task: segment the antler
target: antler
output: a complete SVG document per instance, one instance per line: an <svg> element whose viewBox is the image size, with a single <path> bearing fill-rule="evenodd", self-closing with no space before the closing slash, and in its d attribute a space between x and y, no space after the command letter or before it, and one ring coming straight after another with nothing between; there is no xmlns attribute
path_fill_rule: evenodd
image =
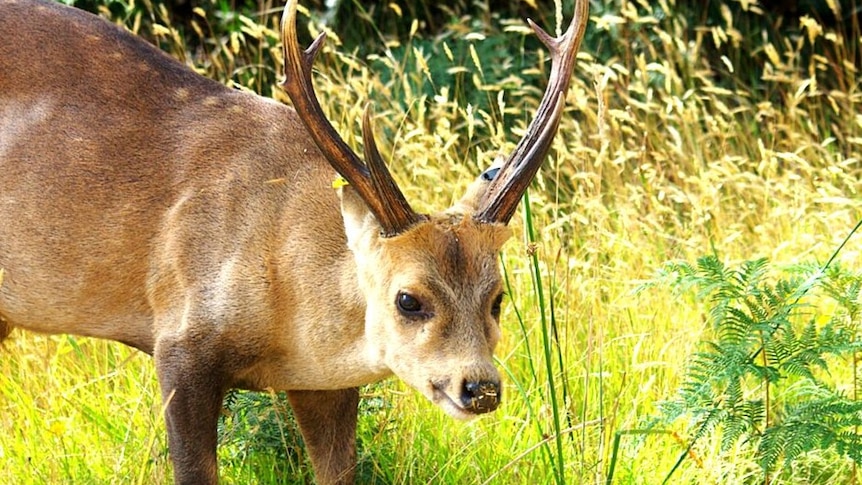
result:
<svg viewBox="0 0 862 485"><path fill-rule="evenodd" d="M373 134L370 109L366 107L363 118L363 137L366 166L342 139L324 115L314 91L312 80L312 64L325 39L325 33L321 33L304 52L299 48L296 30L296 18L297 0L288 0L281 23L285 68L285 79L281 84L291 99L300 118L321 151L336 171L347 180L368 206L381 225L384 236L394 236L426 217L414 212L393 179L379 153Z"/></svg>
<svg viewBox="0 0 862 485"><path fill-rule="evenodd" d="M565 97L573 71L576 56L588 22L589 0L578 0L575 9L575 14L567 30L561 37L557 38L551 36L529 19L528 23L550 51L552 65L547 88L536 114L527 131L488 188L480 201L474 218L481 222L492 223L496 222L507 223L511 218L520 200L545 158L558 128L564 105Z"/></svg>

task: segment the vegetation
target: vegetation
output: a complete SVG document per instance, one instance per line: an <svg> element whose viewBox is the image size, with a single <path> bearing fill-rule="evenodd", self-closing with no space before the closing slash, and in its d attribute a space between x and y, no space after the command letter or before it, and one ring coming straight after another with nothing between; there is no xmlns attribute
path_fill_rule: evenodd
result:
<svg viewBox="0 0 862 485"><path fill-rule="evenodd" d="M812 450L833 451L857 464L862 460L862 437L857 433L862 420L862 402L857 397L856 358L862 344L857 337L860 308L859 292L862 284L862 273L853 273L828 264L822 266L798 265L791 268L789 278L770 283L768 261L764 258L743 262L739 269L728 268L714 255L700 258L695 266L684 262L670 262L663 268L661 279L671 282L677 290L693 287L699 296L710 301L709 318L715 340L702 342L701 347L691 358L686 375L677 397L664 403L660 422L669 427L682 416L691 418L685 427L689 442L670 474L686 459L702 438L717 434L721 439L721 452L741 446L760 465L761 481L768 483L782 456L785 464L776 473L790 477L791 466L797 458ZM818 311L824 298L832 300L835 308L830 316ZM737 469L726 479L739 481Z"/></svg>
<svg viewBox="0 0 862 485"><path fill-rule="evenodd" d="M495 414L466 424L453 421L395 379L365 388L358 433L361 483L624 483L857 483L860 456L858 386L860 234L848 238L862 215L862 87L859 80L861 35L855 1L828 0L818 11L778 15L754 1L718 0L701 12L700 2L611 0L592 7L591 22L559 133L502 257L510 295L503 312L504 338L497 355L506 380L505 403ZM326 26L333 13L322 6L302 18L312 35L326 29L330 40L317 61L316 88L328 114L351 144L361 145L357 120L369 99L394 172L419 211L449 205L479 170L513 147L538 103L547 73L546 56L519 17L525 13L548 27L571 6L528 1L501 10L468 6L423 21L426 2L376 4L399 26L378 25L352 1L339 8L357 10L352 21ZM0 377L0 483L171 483L156 374L149 358L115 343L14 332L4 345ZM186 21L175 20L166 5L152 0L118 0L85 5L153 41L206 76L288 102L276 85L281 58L278 31L281 3L202 0ZM231 393L221 427L221 470L225 483L304 483L312 479L287 407L277 394Z"/></svg>

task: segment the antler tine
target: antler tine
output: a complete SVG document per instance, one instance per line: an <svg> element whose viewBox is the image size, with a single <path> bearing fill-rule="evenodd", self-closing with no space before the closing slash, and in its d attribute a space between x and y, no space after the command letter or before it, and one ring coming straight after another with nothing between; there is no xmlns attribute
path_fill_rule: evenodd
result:
<svg viewBox="0 0 862 485"><path fill-rule="evenodd" d="M385 218L397 221L405 220L404 224L395 231L385 235L393 235L409 226L427 218L424 216L413 212L390 173L378 150L373 134L372 119L372 114L369 103L364 110L362 126L362 133L366 163L372 184L377 194L394 194L398 196L397 200L392 200L382 205L381 210L386 212ZM376 213L379 221L381 216Z"/></svg>
<svg viewBox="0 0 862 485"><path fill-rule="evenodd" d="M342 139L325 116L314 91L312 80L312 64L325 39L325 33L321 33L305 52L299 47L296 29L297 0L288 0L281 23L285 68L285 80L280 84L290 97L299 116L318 147L335 170L348 181L368 206L382 227L384 236L393 236L425 218L413 211L387 169L379 153L371 131L370 110L366 108L363 124L363 137L367 162L367 167Z"/></svg>
<svg viewBox="0 0 862 485"><path fill-rule="evenodd" d="M573 19L564 34L558 38L552 37L529 19L528 23L549 50L552 64L548 85L535 117L530 124L526 133L504 164L499 173L487 189L474 216L477 221L489 223L508 223L514 213L521 198L547 155L561 118L565 99L575 63L576 56L588 22L589 0L577 0Z"/></svg>

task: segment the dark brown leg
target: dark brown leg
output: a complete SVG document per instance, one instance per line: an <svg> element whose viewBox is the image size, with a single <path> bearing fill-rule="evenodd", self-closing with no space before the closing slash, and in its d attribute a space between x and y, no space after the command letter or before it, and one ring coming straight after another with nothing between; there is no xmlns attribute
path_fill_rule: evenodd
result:
<svg viewBox="0 0 862 485"><path fill-rule="evenodd" d="M154 356L162 392L163 401L167 404L165 416L167 426L169 450L174 467L175 485L215 485L218 481L216 450L217 444L217 422L224 395L224 384L214 361L207 365L202 357L180 343L161 341L156 344Z"/></svg>
<svg viewBox="0 0 862 485"><path fill-rule="evenodd" d="M318 485L345 485L354 483L356 461L355 450L355 437L359 397L358 388L333 391L288 391L288 397L299 425L315 472Z"/></svg>

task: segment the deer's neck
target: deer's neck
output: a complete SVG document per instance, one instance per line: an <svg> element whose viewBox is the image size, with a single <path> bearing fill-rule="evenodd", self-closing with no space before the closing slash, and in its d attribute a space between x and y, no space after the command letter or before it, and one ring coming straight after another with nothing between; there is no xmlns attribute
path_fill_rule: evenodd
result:
<svg viewBox="0 0 862 485"><path fill-rule="evenodd" d="M266 351L259 361L239 378L247 387L285 389L337 389L353 387L381 380L391 374L376 349L380 347L369 340L365 331L366 304L353 255L347 248L339 214L322 212L284 229L280 248L269 272L273 318L269 331L272 348ZM314 238L298 236L313 234Z"/></svg>

